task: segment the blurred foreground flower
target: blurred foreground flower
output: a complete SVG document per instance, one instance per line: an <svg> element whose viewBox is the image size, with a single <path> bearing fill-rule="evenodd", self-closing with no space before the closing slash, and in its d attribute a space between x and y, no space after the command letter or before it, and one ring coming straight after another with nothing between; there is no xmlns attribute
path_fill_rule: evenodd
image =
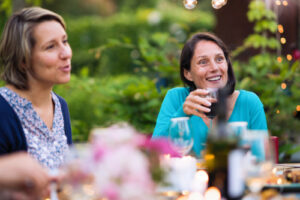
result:
<svg viewBox="0 0 300 200"><path fill-rule="evenodd" d="M167 154L174 156L178 156L166 139L160 139L152 140L148 137L139 133L133 128L127 124L119 124L106 128L98 128L93 130L91 134L91 143L80 150L85 152L65 166L67 171L72 171L71 176L68 181L71 188L82 187L86 182L93 187L93 192L87 193L84 189L78 190L82 192L78 196L82 199L82 193L86 192L90 199L94 199L105 198L109 200L127 200L138 199L149 200L155 199L155 184L163 180L163 176L164 172L160 165L160 156ZM71 199L76 199L72 191L69 195L73 195ZM78 178L82 177L82 183L80 184Z"/></svg>
<svg viewBox="0 0 300 200"><path fill-rule="evenodd" d="M300 60L300 50L299 49L295 49L292 54L294 60Z"/></svg>

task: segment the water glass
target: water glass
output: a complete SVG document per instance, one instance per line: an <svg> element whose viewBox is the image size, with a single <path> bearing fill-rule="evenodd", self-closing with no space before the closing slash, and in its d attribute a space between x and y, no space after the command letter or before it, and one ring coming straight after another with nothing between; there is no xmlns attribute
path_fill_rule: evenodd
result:
<svg viewBox="0 0 300 200"><path fill-rule="evenodd" d="M230 122L228 123L229 129L234 135L238 137L242 136L243 133L247 131L248 122L244 121L237 121L235 122Z"/></svg>
<svg viewBox="0 0 300 200"><path fill-rule="evenodd" d="M245 147L245 146L250 148L252 155L256 157L257 162L261 162L264 161L269 158L269 154L270 150L269 135L267 130L247 130L242 134L241 139L241 145Z"/></svg>
<svg viewBox="0 0 300 200"><path fill-rule="evenodd" d="M257 197L258 193L266 183L267 179L271 176L273 166L275 162L274 147L270 141L270 138L267 130L246 130L242 135L242 143L249 146L250 150L245 157L244 163L246 179L246 183L251 193Z"/></svg>

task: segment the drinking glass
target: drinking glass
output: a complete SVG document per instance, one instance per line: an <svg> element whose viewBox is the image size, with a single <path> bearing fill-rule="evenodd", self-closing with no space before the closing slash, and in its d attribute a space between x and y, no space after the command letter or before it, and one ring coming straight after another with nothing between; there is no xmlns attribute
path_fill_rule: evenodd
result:
<svg viewBox="0 0 300 200"><path fill-rule="evenodd" d="M235 136L240 137L241 137L244 132L247 131L248 122L244 121L236 121L234 122L230 122L228 123L229 129Z"/></svg>
<svg viewBox="0 0 300 200"><path fill-rule="evenodd" d="M54 181L50 183L50 200L58 200L57 188L57 184L56 181ZM57 170L59 169L52 169L49 171L49 175L53 177L54 177L58 176L59 171Z"/></svg>
<svg viewBox="0 0 300 200"><path fill-rule="evenodd" d="M204 114L210 119L210 127L209 127L211 130L212 126L213 118L216 117L217 113L217 102L218 88L207 88L208 92L208 95L207 93L206 98L208 98L211 102L212 103L210 107L211 111Z"/></svg>
<svg viewBox="0 0 300 200"><path fill-rule="evenodd" d="M179 117L177 118L172 118L171 120L171 124L169 130L169 139L174 146L175 148L182 156L187 155L190 151L193 145L193 139L191 131L189 125L189 118L187 117Z"/></svg>
<svg viewBox="0 0 300 200"><path fill-rule="evenodd" d="M244 164L245 170L246 180L246 184L249 190L253 195L257 197L260 191L266 183L268 179L272 172L273 167L275 162L274 150L275 150L271 142L269 136L268 131L264 130L248 130L243 133L242 139L243 145L249 145L250 149L245 158Z"/></svg>
<svg viewBox="0 0 300 200"><path fill-rule="evenodd" d="M87 200L96 199L96 193L94 190L94 181L92 173L93 170L91 161L90 148L91 148L90 144L84 144L86 143L79 144L77 143L71 147L69 153L66 157L66 161L62 167L61 170L65 177L63 182L61 188L60 196L64 197L65 199L80 200Z"/></svg>

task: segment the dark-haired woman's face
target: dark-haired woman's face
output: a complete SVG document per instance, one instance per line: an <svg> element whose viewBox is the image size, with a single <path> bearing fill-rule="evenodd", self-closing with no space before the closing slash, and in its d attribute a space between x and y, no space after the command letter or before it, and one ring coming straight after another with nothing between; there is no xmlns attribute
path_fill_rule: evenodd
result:
<svg viewBox="0 0 300 200"><path fill-rule="evenodd" d="M197 88L220 88L225 86L228 80L228 65L223 51L218 45L211 41L202 40L198 42L195 46L194 53L193 57L192 57L190 65L191 65L190 70L185 70L184 73L185 78L193 82Z"/></svg>

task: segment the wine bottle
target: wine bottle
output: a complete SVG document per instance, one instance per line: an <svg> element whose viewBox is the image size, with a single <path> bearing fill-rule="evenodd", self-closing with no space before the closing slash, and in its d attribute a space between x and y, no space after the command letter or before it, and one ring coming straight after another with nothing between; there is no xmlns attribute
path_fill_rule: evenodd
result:
<svg viewBox="0 0 300 200"><path fill-rule="evenodd" d="M242 174L242 172L235 169L243 157L243 150L238 148L238 139L235 134L231 134L230 130L227 125L227 101L228 93L226 88L218 89L218 94L217 121L217 125L211 129L207 137L207 143L206 148L205 161L207 169L209 176L209 186L213 186L217 187L220 191L223 197L227 199L240 199L242 196L244 191ZM237 183L243 184L239 187L236 187ZM232 173L232 171L236 171L241 173Z"/></svg>

